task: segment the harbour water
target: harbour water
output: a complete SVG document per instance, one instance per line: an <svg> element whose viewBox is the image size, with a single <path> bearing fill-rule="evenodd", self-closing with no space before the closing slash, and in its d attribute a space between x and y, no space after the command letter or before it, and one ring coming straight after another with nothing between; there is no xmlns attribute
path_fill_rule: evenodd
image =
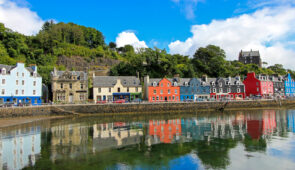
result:
<svg viewBox="0 0 295 170"><path fill-rule="evenodd" d="M174 113L156 116L143 116L133 117L129 116L111 117L83 117L69 119L47 120L10 127L0 128L0 169L128 169L294 169L295 165L295 109L284 109L276 110L268 109L263 110L220 112L208 112L191 114L185 113Z"/></svg>

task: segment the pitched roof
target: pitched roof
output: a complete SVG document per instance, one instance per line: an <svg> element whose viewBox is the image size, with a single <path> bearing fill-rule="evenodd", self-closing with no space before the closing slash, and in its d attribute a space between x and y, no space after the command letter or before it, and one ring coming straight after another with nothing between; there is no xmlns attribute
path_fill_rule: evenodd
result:
<svg viewBox="0 0 295 170"><path fill-rule="evenodd" d="M259 51L254 51L250 50L252 51L241 51L241 56L245 57L252 56L260 56L260 55Z"/></svg>
<svg viewBox="0 0 295 170"><path fill-rule="evenodd" d="M10 73L11 70L17 67L16 65L12 66L1 64L0 65L0 70L2 70L2 68L5 68L7 73ZM25 67L31 74L31 76L33 72L34 74L34 71L32 67ZM37 72L37 77L42 77L38 74Z"/></svg>
<svg viewBox="0 0 295 170"><path fill-rule="evenodd" d="M140 87L141 85L139 78L138 78L134 76L97 76L93 78L93 86L96 87L112 87L116 84L118 79L120 79L121 83L124 87Z"/></svg>
<svg viewBox="0 0 295 170"><path fill-rule="evenodd" d="M88 80L87 73L86 73L82 71L56 71L56 75L54 75L54 71L50 73L52 74L50 75L59 77L61 76L65 73L69 74L73 76L77 76L77 79L82 80Z"/></svg>

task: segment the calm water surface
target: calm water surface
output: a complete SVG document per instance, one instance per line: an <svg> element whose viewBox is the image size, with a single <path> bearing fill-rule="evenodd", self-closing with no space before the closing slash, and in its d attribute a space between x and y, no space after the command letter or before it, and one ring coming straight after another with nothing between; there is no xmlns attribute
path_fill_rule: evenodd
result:
<svg viewBox="0 0 295 170"><path fill-rule="evenodd" d="M103 118L95 117L80 118L57 120L49 120L0 129L0 169L121 169L295 169L295 110L256 110L254 111L237 111L226 113L169 114L156 116Z"/></svg>

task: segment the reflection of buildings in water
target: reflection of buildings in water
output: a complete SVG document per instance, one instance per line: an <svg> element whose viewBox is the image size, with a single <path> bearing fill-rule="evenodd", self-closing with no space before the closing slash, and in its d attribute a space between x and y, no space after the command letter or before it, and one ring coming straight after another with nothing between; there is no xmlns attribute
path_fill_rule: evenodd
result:
<svg viewBox="0 0 295 170"><path fill-rule="evenodd" d="M184 137L185 141L200 140L204 140L205 136L210 136L212 132L211 131L211 123L201 122L200 122L196 119L183 119L181 120L182 124L181 128L182 132L182 136Z"/></svg>
<svg viewBox="0 0 295 170"><path fill-rule="evenodd" d="M271 135L274 131L276 127L276 114L275 110L264 110L263 113L262 117L263 119L263 125L262 130L263 128L263 134L266 135Z"/></svg>
<svg viewBox="0 0 295 170"><path fill-rule="evenodd" d="M287 124L288 128L291 132L295 132L295 110L288 110L287 113Z"/></svg>
<svg viewBox="0 0 295 170"><path fill-rule="evenodd" d="M38 157L40 153L41 149L41 131L39 126L35 126L37 127L29 127L25 129L19 129L6 132L2 131L0 131L0 169L21 169L29 165L34 165L36 161L36 157Z"/></svg>
<svg viewBox="0 0 295 170"><path fill-rule="evenodd" d="M181 131L182 133L181 126L181 120L179 119L175 119L171 120L150 120L149 123L149 135L152 136L153 136L153 140L152 144L157 143L160 141L164 143L171 143L180 139Z"/></svg>
<svg viewBox="0 0 295 170"><path fill-rule="evenodd" d="M68 156L69 153L71 158L76 157L74 156L78 155L82 153L80 152L87 153L88 133L88 127L82 125L78 123L74 124L64 124L66 125L61 124L56 126L51 127L52 136L51 137L51 149L52 153L51 158L53 161L57 159L63 155Z"/></svg>
<svg viewBox="0 0 295 170"><path fill-rule="evenodd" d="M114 122L116 123L97 124L93 125L93 151L100 151L109 148L117 147L121 147L140 143L140 140L143 135L143 133L142 124L138 124L136 123L132 124L121 122Z"/></svg>

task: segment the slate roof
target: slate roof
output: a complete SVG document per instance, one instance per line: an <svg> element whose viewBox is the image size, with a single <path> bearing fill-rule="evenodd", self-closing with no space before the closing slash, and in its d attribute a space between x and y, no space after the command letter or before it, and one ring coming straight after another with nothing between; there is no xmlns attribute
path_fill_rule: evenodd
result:
<svg viewBox="0 0 295 170"><path fill-rule="evenodd" d="M250 50L252 51L241 51L241 55L242 57L255 56L260 56L260 55L259 51L254 51Z"/></svg>
<svg viewBox="0 0 295 170"><path fill-rule="evenodd" d="M86 73L82 71L56 71L56 75L54 75L54 72L51 72L52 75L55 76L59 77L63 75L65 73L69 73L70 75L77 76L78 81L79 80L83 80L84 81L88 80L87 73Z"/></svg>
<svg viewBox="0 0 295 170"><path fill-rule="evenodd" d="M212 83L210 82L215 82L215 83L219 81L220 80L224 80L225 82L229 81L231 85L235 85L236 82L239 82L240 85L244 85L240 78L238 77L230 77L230 81L229 78L223 78L219 77L221 78L207 78L207 80L206 84L210 85Z"/></svg>
<svg viewBox="0 0 295 170"><path fill-rule="evenodd" d="M0 64L0 70L1 72L2 68L5 68L7 73L10 73L11 70L15 68L16 68L16 64L15 66L11 66L2 64ZM31 74L31 76L34 71L32 68L33 67L25 67ZM42 77L38 74L37 72L37 77Z"/></svg>
<svg viewBox="0 0 295 170"><path fill-rule="evenodd" d="M281 76L276 74L277 75L272 75L270 76L270 80L276 82L283 82L285 78L286 77ZM280 78L280 79L279 80L279 78Z"/></svg>
<svg viewBox="0 0 295 170"><path fill-rule="evenodd" d="M122 80L121 81L121 84L125 87L141 87L140 79L134 76L97 76L93 78L93 86L96 87L112 87L116 84L118 79Z"/></svg>

